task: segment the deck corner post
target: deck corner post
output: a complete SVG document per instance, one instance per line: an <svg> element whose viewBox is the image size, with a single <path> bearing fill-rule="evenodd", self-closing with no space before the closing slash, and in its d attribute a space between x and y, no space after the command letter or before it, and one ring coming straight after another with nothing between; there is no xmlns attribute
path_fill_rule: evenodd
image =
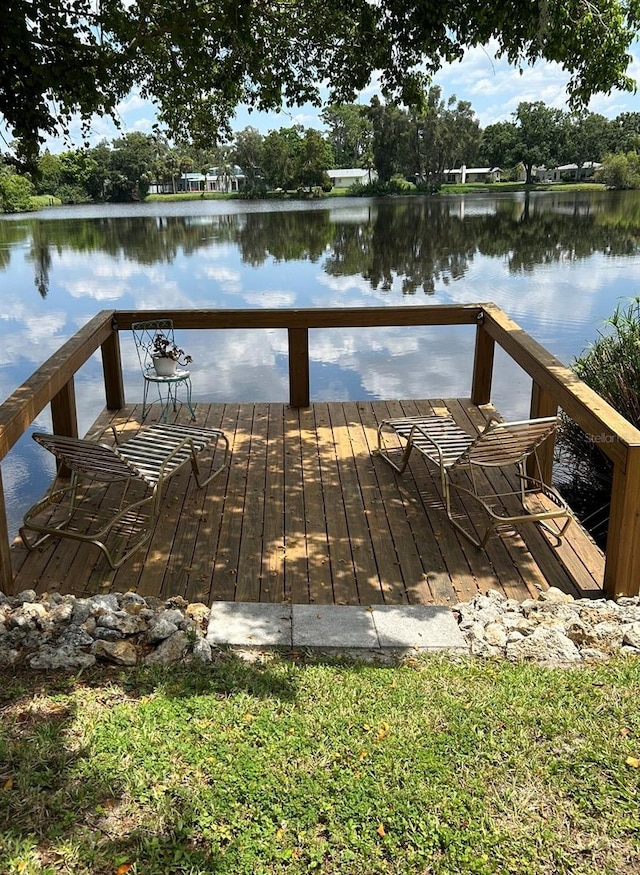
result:
<svg viewBox="0 0 640 875"><path fill-rule="evenodd" d="M52 418L53 433L74 438L78 438L78 428L74 378L72 376L63 387L52 399L50 403ZM70 476L70 472L65 465L59 463L57 468L59 476Z"/></svg>
<svg viewBox="0 0 640 875"><path fill-rule="evenodd" d="M53 431L56 434L77 438L78 434L77 411L76 404L74 379L72 376L57 394L51 400L51 407Z"/></svg>
<svg viewBox="0 0 640 875"><path fill-rule="evenodd" d="M289 375L290 405L295 408L304 408L310 405L309 359L308 336L308 328L290 328L288 330L289 358Z"/></svg>
<svg viewBox="0 0 640 875"><path fill-rule="evenodd" d="M532 390L530 408L530 419L558 416L558 403L534 380L532 384ZM551 485L553 476L553 468L555 445L555 436L551 435L537 451L537 457L543 482ZM536 476L534 457L529 457L527 464L527 473L531 476Z"/></svg>
<svg viewBox="0 0 640 875"><path fill-rule="evenodd" d="M13 574L8 526L1 468L0 469L0 591L7 595L13 594Z"/></svg>
<svg viewBox="0 0 640 875"><path fill-rule="evenodd" d="M476 337L472 377L471 400L474 405L489 404L491 396L495 342L484 326L483 319L479 319L476 331Z"/></svg>
<svg viewBox="0 0 640 875"><path fill-rule="evenodd" d="M614 467L610 515L607 539L604 578L604 596L609 599L616 599L622 596L640 595L640 551L636 548L640 537L640 446L628 446L626 466L619 462L614 463Z"/></svg>
<svg viewBox="0 0 640 875"><path fill-rule="evenodd" d="M123 407L125 403L124 387L119 336L117 327L114 323L110 335L101 345L106 404L107 410L117 410Z"/></svg>

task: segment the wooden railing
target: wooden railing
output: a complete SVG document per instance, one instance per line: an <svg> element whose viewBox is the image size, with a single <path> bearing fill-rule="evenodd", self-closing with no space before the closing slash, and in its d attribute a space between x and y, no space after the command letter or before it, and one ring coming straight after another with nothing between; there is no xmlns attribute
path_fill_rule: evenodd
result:
<svg viewBox="0 0 640 875"><path fill-rule="evenodd" d="M273 310L102 311L80 330L0 406L0 462L47 404L51 404L54 433L77 436L77 417L73 376L99 347L102 353L106 407L110 410L120 409L125 403L118 331L130 330L133 323L144 319L170 318L179 330L280 328L288 331L290 405L303 408L310 404L309 363L309 331L313 329L399 326L476 325L475 353L471 377L471 399L476 405L490 403L495 346L496 342L532 379L530 409L532 417L553 415L561 408L589 435L612 460L614 471L611 511L603 586L606 597L637 594L640 589L640 550L634 550L640 534L640 433L566 367L493 304L411 306L407 307ZM2 481L0 472L0 590L12 590L11 556ZM547 444L543 461L545 478L550 482L553 462L553 446Z"/></svg>

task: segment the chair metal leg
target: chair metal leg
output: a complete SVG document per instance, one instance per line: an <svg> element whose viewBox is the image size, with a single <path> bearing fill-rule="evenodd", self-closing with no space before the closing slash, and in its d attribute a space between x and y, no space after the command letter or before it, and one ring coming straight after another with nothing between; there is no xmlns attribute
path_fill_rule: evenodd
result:
<svg viewBox="0 0 640 875"><path fill-rule="evenodd" d="M149 384L147 380L145 380L143 390L143 407L141 420L143 424L150 409L150 405L147 405L148 394Z"/></svg>
<svg viewBox="0 0 640 875"><path fill-rule="evenodd" d="M192 383L189 377L185 382L187 397L186 403L191 415L191 420L196 422L196 417L194 408L192 402Z"/></svg>
<svg viewBox="0 0 640 875"><path fill-rule="evenodd" d="M190 378L186 378L177 381L164 383L160 382L155 382L156 388L158 395L158 401L147 403L149 382L145 380L143 399L143 404L142 420L143 422L154 402L160 405L160 418L163 423L167 422L169 410L172 409L174 413L178 411L178 405L185 403L190 413L191 420L196 421L195 410L192 401L192 386ZM181 385L185 385L186 397L186 402L181 402L178 396L179 390Z"/></svg>
<svg viewBox="0 0 640 875"><path fill-rule="evenodd" d="M221 432L218 437L218 440L222 440L224 445L224 456L221 464L205 479L202 478L198 462L198 457L192 447L191 460L192 470L197 483L198 487L202 488L210 483L218 474L222 472L227 465L228 461L230 447L229 442L225 434ZM216 442L216 446L214 452L217 452L218 442Z"/></svg>
<svg viewBox="0 0 640 875"><path fill-rule="evenodd" d="M412 440L408 440L402 453L400 464L397 464L388 453L384 441L383 430L386 425L386 421L382 421L377 430L377 447L376 454L382 457L397 473L402 474L406 468L413 448L413 444Z"/></svg>

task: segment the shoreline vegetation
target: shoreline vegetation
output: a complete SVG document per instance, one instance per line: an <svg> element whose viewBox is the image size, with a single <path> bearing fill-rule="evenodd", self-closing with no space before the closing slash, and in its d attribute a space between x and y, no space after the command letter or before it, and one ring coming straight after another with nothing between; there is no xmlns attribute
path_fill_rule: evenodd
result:
<svg viewBox="0 0 640 875"><path fill-rule="evenodd" d="M528 185L522 182L445 184L429 196L456 194L525 191L584 191L607 190L607 185L596 183L536 183ZM255 198L242 192L182 192L174 194L149 194L143 202L157 202L199 200L242 200ZM303 200L342 197L363 197L360 193L356 194L348 188L334 188L329 192L306 191L302 194L295 190L285 191L269 191L263 196L254 199L272 200L299 199ZM426 192L409 183L405 183L401 192L383 195L367 195L370 196L425 196Z"/></svg>
<svg viewBox="0 0 640 875"><path fill-rule="evenodd" d="M576 374L634 426L640 427L640 296L618 303L611 317L605 320L596 337L574 361L572 367ZM563 411L558 447L562 481L560 489L599 545L605 550L609 523L613 473L611 461Z"/></svg>
<svg viewBox="0 0 640 875"><path fill-rule="evenodd" d="M352 193L349 188L335 188L328 192L305 191L302 195L297 191L269 191L260 197L241 192L181 192L173 194L150 194L145 197L142 203L212 200L293 200L327 199L339 197L360 197L364 195ZM483 193L558 191L606 191L607 185L596 183L536 183L528 185L522 182L488 183L444 184L429 196ZM31 197L31 212L53 207L65 206L60 199L49 195L40 195ZM400 192L383 195L367 195L372 197L425 196L425 192L418 189L410 183L406 183L406 187Z"/></svg>

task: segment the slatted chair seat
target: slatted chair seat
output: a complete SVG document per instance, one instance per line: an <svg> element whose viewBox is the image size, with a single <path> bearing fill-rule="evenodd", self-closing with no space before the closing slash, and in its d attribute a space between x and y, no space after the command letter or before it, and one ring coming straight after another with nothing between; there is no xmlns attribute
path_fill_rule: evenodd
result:
<svg viewBox="0 0 640 875"><path fill-rule="evenodd" d="M555 433L558 425L557 417L503 423L492 418L480 433L471 437L449 416L417 416L384 420L379 424L377 453L401 475L406 468L414 448L438 468L447 516L454 527L479 548L484 547L491 534L503 527L512 527L524 522L533 521L546 528L560 541L572 518L571 510L557 491L543 480L537 451L541 444ZM486 530L478 536L454 517L452 510L452 489L461 492L486 513L489 519ZM517 473L518 488L499 492L482 484L491 483L491 477L478 476L481 471L488 475L491 470L514 467ZM398 463L388 442L390 434L399 439L402 452ZM470 486L454 478L460 471L470 474ZM536 473L532 474L524 469L529 456L535 460ZM563 519L559 529L550 527L547 522L554 519ZM550 501L542 505L534 500L541 495ZM514 498L518 500L518 511L511 510Z"/></svg>
<svg viewBox="0 0 640 875"><path fill-rule="evenodd" d="M28 549L33 549L53 537L70 539L94 544L103 552L112 568L118 568L151 537L154 522L160 510L164 484L189 464L200 489L211 482L228 464L229 442L222 430L159 423L143 429L128 441L114 446L96 441L42 433L33 433L33 439L57 458L58 475L47 495L26 512L20 532L21 537ZM106 543L107 536L117 527L126 529L128 524L132 530L126 547L117 558ZM219 443L223 448L223 460L206 476L202 475L199 456L207 450L215 453ZM104 491L111 485L119 482L124 484L116 504L113 498L104 507L94 499L95 486ZM36 533L35 541L31 539L31 531Z"/></svg>

